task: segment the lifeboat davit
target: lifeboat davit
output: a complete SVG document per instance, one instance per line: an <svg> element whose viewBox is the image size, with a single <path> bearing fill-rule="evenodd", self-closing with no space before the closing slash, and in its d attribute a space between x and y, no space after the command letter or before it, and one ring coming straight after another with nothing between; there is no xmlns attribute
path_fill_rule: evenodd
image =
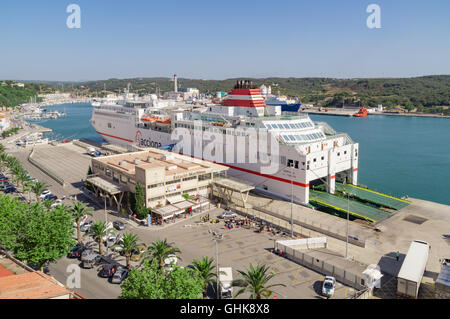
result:
<svg viewBox="0 0 450 319"><path fill-rule="evenodd" d="M361 109L356 113L352 115L355 117L367 117L368 111L367 113L367 109L363 108L359 108Z"/></svg>

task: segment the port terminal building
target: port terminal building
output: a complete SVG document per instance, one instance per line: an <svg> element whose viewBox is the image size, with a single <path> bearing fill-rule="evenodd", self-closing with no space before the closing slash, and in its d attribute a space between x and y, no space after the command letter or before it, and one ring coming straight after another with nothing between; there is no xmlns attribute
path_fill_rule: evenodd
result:
<svg viewBox="0 0 450 319"><path fill-rule="evenodd" d="M101 197L106 196L110 202L110 206L117 206L118 211L127 206L127 193L136 193L136 183L141 185L145 194L146 207L157 213L164 218L171 218L175 213L179 214L189 209L195 209L208 204L213 182L225 178L228 167L218 164L196 159L189 156L171 153L167 151L151 148L143 151L93 158L91 164L92 174L88 176L87 180L92 186L96 196Z"/></svg>

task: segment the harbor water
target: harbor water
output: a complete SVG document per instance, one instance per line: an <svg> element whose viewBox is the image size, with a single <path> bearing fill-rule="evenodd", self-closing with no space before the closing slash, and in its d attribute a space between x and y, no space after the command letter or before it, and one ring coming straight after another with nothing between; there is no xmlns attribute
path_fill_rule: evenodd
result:
<svg viewBox="0 0 450 319"><path fill-rule="evenodd" d="M337 131L347 133L354 141L359 143L359 183L367 186L371 189L397 196L407 196L450 205L450 120L445 118L435 118L396 116L370 115L366 118L322 115L310 115L312 120L326 122Z"/></svg>
<svg viewBox="0 0 450 319"><path fill-rule="evenodd" d="M450 205L450 189L449 185L450 177L450 120L443 118L434 118L370 115L366 118L359 118L323 115L310 115L312 120L326 122L337 131L348 133L353 140L359 143L359 183L367 186L371 189L397 196L407 196ZM50 128L54 131L45 137L52 139L76 139L85 138L100 142L104 141L89 124L93 107L89 104L67 104L63 105L44 107L48 110L56 110L67 113L65 117L30 122Z"/></svg>

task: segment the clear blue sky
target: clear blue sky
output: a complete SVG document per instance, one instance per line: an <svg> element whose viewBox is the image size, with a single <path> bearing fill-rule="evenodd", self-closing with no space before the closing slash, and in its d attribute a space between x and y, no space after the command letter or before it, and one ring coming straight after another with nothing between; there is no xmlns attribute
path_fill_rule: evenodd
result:
<svg viewBox="0 0 450 319"><path fill-rule="evenodd" d="M403 77L434 74L450 74L450 1L382 0L364 1L352 0L258 0L223 1L213 0L166 1L140 0L121 1L117 0L1 0L0 8L0 79L47 80L91 80L113 78L168 76L176 73L181 77L208 79L221 79L233 77L307 76L344 78L355 77ZM381 6L381 29L368 29L366 8L371 2ZM74 2L81 7L81 29L68 29L66 7Z"/></svg>

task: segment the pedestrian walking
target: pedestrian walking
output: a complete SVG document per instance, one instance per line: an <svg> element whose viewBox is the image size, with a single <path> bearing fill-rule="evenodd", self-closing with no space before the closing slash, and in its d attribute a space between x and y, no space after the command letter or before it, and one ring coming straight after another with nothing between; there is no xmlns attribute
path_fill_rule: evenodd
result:
<svg viewBox="0 0 450 319"><path fill-rule="evenodd" d="M399 251L397 251L396 256L396 260L398 263L400 255Z"/></svg>

